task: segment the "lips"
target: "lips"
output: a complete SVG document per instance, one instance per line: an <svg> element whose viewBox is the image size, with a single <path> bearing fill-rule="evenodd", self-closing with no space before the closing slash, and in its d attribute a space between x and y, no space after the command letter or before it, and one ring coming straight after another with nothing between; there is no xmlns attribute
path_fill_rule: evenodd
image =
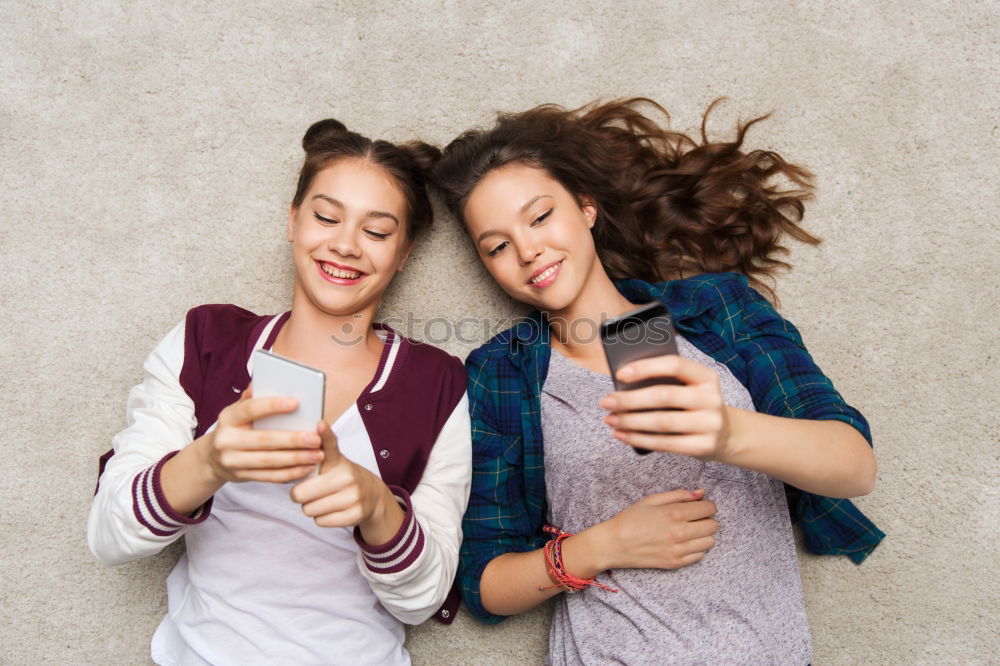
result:
<svg viewBox="0 0 1000 666"><path fill-rule="evenodd" d="M551 285L556 279L560 271L563 260L551 263L538 269L533 273L528 281L529 286L540 289Z"/></svg>
<svg viewBox="0 0 1000 666"><path fill-rule="evenodd" d="M342 285L351 285L356 284L363 280L368 274L355 268L327 261L315 260L320 275L329 282Z"/></svg>

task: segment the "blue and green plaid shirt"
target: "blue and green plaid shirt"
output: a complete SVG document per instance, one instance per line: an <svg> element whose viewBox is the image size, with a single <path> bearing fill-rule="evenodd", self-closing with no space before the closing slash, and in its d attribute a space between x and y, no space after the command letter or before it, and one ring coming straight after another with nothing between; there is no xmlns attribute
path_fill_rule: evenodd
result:
<svg viewBox="0 0 1000 666"><path fill-rule="evenodd" d="M487 613L480 600L480 578L487 564L502 553L530 551L542 547L548 538L542 531L546 515L540 395L547 373L550 354L547 326L541 313L536 312L472 352L466 361L473 436L473 475L470 501L463 523L464 539L461 550L458 580L465 603L477 618L493 624L505 618ZM846 403L811 358L794 326L783 319L743 276L727 272L656 284L633 280L617 282L618 290L635 304L657 300L667 305L677 329L695 346L730 369L734 376L747 388L759 413L815 420L837 419L853 425L871 443L869 426L862 414ZM806 548L816 554L845 554L859 564L885 536L849 500L828 498L788 487L792 519L802 521Z"/></svg>

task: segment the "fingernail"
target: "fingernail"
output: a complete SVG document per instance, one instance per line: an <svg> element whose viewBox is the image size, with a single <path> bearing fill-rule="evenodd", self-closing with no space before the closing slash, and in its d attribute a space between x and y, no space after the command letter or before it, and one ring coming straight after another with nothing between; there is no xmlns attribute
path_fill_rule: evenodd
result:
<svg viewBox="0 0 1000 666"><path fill-rule="evenodd" d="M614 397L609 395L604 397L599 403L600 407L611 410L615 408L617 402Z"/></svg>
<svg viewBox="0 0 1000 666"><path fill-rule="evenodd" d="M635 374L635 370L630 367L626 367L618 372L618 377L621 379L627 379L631 377Z"/></svg>
<svg viewBox="0 0 1000 666"><path fill-rule="evenodd" d="M705 489L699 489L691 491L691 496L695 498L701 497L705 493Z"/></svg>
<svg viewBox="0 0 1000 666"><path fill-rule="evenodd" d="M617 426L619 420L617 416L613 415L609 415L604 418L605 423L610 426L613 427Z"/></svg>
<svg viewBox="0 0 1000 666"><path fill-rule="evenodd" d="M317 434L311 433L306 436L306 444L312 446L319 446L321 443L321 438Z"/></svg>
<svg viewBox="0 0 1000 666"><path fill-rule="evenodd" d="M293 399L284 399L281 404L282 408L287 409L293 409L296 405L296 401Z"/></svg>

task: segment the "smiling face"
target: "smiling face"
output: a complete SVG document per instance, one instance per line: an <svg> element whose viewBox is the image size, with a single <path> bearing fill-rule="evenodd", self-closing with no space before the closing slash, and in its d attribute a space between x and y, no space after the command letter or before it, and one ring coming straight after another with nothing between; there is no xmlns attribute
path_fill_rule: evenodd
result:
<svg viewBox="0 0 1000 666"><path fill-rule="evenodd" d="M572 309L601 268L590 231L594 224L597 211L592 201L584 196L579 201L543 169L517 164L509 164L490 172L471 191L463 211L468 231L487 269L500 286L515 299L552 314Z"/></svg>
<svg viewBox="0 0 1000 666"><path fill-rule="evenodd" d="M291 209L288 222L288 240L293 243L293 257L296 273L295 304L306 303L326 313L343 316L367 311L374 314L389 283L395 274L402 270L412 245L406 234L406 205L403 193L388 173L380 167L358 158L343 158L317 172L300 205Z"/></svg>

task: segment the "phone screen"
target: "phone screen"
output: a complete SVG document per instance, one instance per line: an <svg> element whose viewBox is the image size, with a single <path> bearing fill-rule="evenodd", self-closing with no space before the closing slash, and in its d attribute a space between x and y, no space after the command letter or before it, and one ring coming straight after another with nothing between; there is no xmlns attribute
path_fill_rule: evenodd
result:
<svg viewBox="0 0 1000 666"><path fill-rule="evenodd" d="M259 430L274 430L315 431L317 424L323 417L325 385L325 373L319 370L265 350L256 350L253 357L253 373L252 377L254 397L289 397L298 400L298 407L295 412L270 415L254 421L253 428Z"/></svg>
<svg viewBox="0 0 1000 666"><path fill-rule="evenodd" d="M659 384L676 384L681 382L672 378L654 378L632 383L621 382L614 376L620 368L633 361L662 355L678 353L676 338L677 334L668 311L661 303L653 302L614 318L604 321L600 328L602 341L614 382L617 390L629 390Z"/></svg>
<svg viewBox="0 0 1000 666"><path fill-rule="evenodd" d="M600 329L601 338L616 390L632 390L660 384L681 384L680 380L670 377L657 377L630 383L618 380L616 376L618 370L633 361L669 354L678 354L676 331L666 307L657 302L652 302L629 312L602 322ZM635 447L636 452L644 455L651 452L646 449Z"/></svg>

